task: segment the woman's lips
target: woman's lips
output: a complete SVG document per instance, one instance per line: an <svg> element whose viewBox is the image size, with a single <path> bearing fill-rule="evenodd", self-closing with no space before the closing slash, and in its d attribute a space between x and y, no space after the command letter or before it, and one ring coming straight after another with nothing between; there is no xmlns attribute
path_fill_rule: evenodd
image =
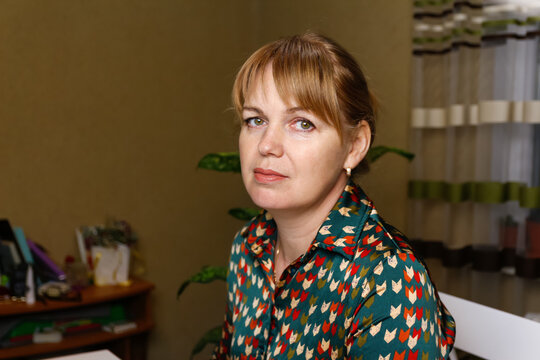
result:
<svg viewBox="0 0 540 360"><path fill-rule="evenodd" d="M257 182L262 183L270 183L279 181L283 180L287 178L288 177L284 175L275 171L269 169L255 168L254 171L254 176Z"/></svg>

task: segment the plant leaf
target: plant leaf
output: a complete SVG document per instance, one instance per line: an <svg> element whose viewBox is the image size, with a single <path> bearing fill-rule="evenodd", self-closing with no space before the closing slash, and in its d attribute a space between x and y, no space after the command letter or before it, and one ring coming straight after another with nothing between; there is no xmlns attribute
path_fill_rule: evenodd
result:
<svg viewBox="0 0 540 360"><path fill-rule="evenodd" d="M247 221L258 215L260 211L259 209L251 208L233 208L228 211L230 215L237 219Z"/></svg>
<svg viewBox="0 0 540 360"><path fill-rule="evenodd" d="M224 172L230 172L239 173L241 172L239 155L238 152L221 152L219 153L211 153L204 156L198 163L198 168ZM410 161L414 158L414 154L405 150L393 147L385 146L373 146L368 152L366 156L369 162L374 162L387 153L394 153L406 158Z"/></svg>
<svg viewBox="0 0 540 360"><path fill-rule="evenodd" d="M209 283L215 280L226 280L227 275L227 271L226 267L222 266L203 266L200 271L192 276L187 280L183 282L178 290L177 295L177 300L184 291L187 286L192 283Z"/></svg>
<svg viewBox="0 0 540 360"><path fill-rule="evenodd" d="M222 326L218 326L206 332L196 344L192 350L191 354L190 359L193 359L193 356L200 352L204 349L207 344L218 344L221 339L222 333Z"/></svg>
<svg viewBox="0 0 540 360"><path fill-rule="evenodd" d="M374 162L382 156L389 152L397 154L404 157L410 161L416 156L412 153L399 148L384 146L373 146L368 152L366 156L367 160L371 163Z"/></svg>
<svg viewBox="0 0 540 360"><path fill-rule="evenodd" d="M219 153L211 153L206 155L200 160L198 164L198 168L206 169L211 170L223 172L229 172L240 173L241 169L240 164L239 154L236 152L221 152Z"/></svg>

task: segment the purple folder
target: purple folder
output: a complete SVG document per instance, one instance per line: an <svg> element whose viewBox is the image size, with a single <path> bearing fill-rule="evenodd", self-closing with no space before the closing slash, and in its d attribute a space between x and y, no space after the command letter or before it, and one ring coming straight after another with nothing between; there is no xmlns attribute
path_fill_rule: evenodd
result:
<svg viewBox="0 0 540 360"><path fill-rule="evenodd" d="M66 275L62 269L55 263L52 260L39 246L29 239L26 240L31 251L34 256L34 260L39 262L48 269L50 273L54 274L56 280L62 281L66 280Z"/></svg>

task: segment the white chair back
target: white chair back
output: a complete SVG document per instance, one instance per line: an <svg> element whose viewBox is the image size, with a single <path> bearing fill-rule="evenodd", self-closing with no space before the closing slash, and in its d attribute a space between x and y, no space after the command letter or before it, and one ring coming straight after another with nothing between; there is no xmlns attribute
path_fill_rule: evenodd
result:
<svg viewBox="0 0 540 360"><path fill-rule="evenodd" d="M456 321L456 331L455 348L459 349L476 356L491 360L529 360L540 359L540 323L486 306L447 294L439 292L441 299Z"/></svg>

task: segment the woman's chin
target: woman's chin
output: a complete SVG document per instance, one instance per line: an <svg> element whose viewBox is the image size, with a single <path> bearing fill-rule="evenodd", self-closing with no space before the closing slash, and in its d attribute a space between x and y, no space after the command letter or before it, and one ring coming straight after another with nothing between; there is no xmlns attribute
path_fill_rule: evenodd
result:
<svg viewBox="0 0 540 360"><path fill-rule="evenodd" d="M258 199L252 201L260 208L270 211L270 212L278 210L285 210L291 206L288 206L288 205L276 200L277 199Z"/></svg>
<svg viewBox="0 0 540 360"><path fill-rule="evenodd" d="M266 210L285 210L291 207L292 205L290 197L289 198L282 193L277 192L265 191L253 191L248 193L249 194L254 204L259 207Z"/></svg>

